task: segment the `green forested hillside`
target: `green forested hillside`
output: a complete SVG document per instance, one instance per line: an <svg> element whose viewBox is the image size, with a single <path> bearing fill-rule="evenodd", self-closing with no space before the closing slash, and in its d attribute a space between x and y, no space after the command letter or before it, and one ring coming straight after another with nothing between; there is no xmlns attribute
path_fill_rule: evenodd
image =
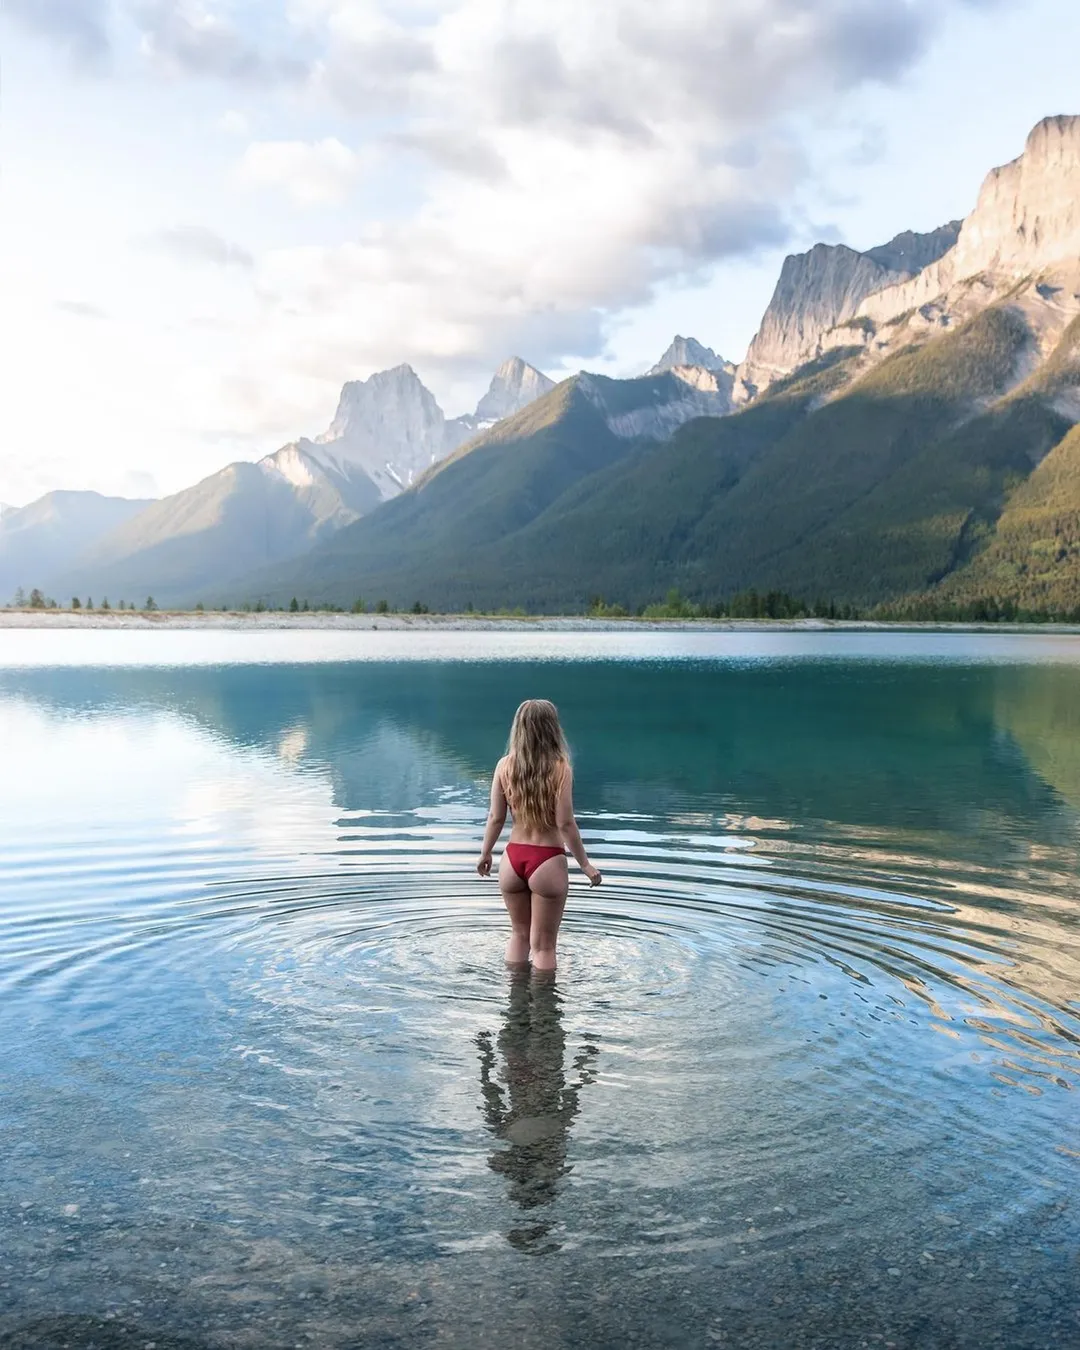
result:
<svg viewBox="0 0 1080 1350"><path fill-rule="evenodd" d="M992 535L971 562L944 580L936 592L941 598L965 605L988 596L1029 609L1071 613L1080 609L1080 426L1072 428L1027 478L1016 485L1008 497Z"/></svg>
<svg viewBox="0 0 1080 1350"><path fill-rule="evenodd" d="M866 371L858 348L839 350L778 385L737 415L689 422L666 443L629 446L612 435L601 413L571 380L429 474L426 480L290 567L257 579L257 595L273 600L295 593L343 604L358 595L404 607L418 600L436 609L521 607L538 611L578 610L597 594L633 610L675 587L694 600L713 601L753 587L865 606L938 591L968 595L987 585L1057 599L1075 594L1080 513L1080 448L1060 396L1077 382L1075 324L1052 357L1017 387L1017 372L1032 362L1032 340L1021 314L1004 303L929 341L900 351Z"/></svg>
<svg viewBox="0 0 1080 1350"><path fill-rule="evenodd" d="M436 466L415 486L291 566L280 568L259 578L260 593L277 599L298 593L324 599L352 600L356 595L385 596L398 606L454 593L455 575L462 563L529 522L571 483L621 457L630 448L609 431L601 414L568 380L481 438Z"/></svg>
<svg viewBox="0 0 1080 1350"><path fill-rule="evenodd" d="M613 435L601 411L572 378L435 467L417 485L294 564L260 573L251 579L249 598L277 601L298 594L342 604L360 596L405 607L417 600L436 608L493 607L564 608L593 591L579 582L583 549L591 568L598 549L611 578L623 568L644 595L651 594L652 558L657 541L651 511L639 509L642 502L664 501L665 510L658 529L678 534L681 503L688 498L695 512L738 478L755 451L772 442L843 378L844 353L835 353L739 417L698 419L681 427L671 443L635 445ZM674 379L667 375L649 380L605 381L589 376L616 415L655 401L658 381ZM582 504L587 503L585 521L577 520Z"/></svg>

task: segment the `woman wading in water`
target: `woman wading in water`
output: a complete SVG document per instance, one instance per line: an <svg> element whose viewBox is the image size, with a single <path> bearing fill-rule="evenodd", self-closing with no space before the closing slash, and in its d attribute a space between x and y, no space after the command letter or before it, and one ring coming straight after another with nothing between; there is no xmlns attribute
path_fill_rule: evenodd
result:
<svg viewBox="0 0 1080 1350"><path fill-rule="evenodd" d="M499 867L499 886L513 929L506 950L506 964L519 967L531 960L536 971L556 970L556 942L568 891L566 845L593 886L601 884L601 873L589 862L573 812L570 757L555 706L547 700L527 700L519 706L513 720L506 755L498 762L493 776L489 814L477 871L482 878L491 874L493 848L504 827L508 806L513 815L513 827Z"/></svg>

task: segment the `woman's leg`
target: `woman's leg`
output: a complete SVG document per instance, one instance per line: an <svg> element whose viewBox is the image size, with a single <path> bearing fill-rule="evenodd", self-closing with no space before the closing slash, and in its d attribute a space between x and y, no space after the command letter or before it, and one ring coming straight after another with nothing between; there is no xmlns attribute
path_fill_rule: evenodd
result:
<svg viewBox="0 0 1080 1350"><path fill-rule="evenodd" d="M568 868L565 856L559 855L544 861L530 876L529 883L532 894L530 940L532 962L535 971L554 971L556 967L556 948L558 933L565 906L568 889Z"/></svg>
<svg viewBox="0 0 1080 1350"><path fill-rule="evenodd" d="M510 918L512 931L506 947L505 958L506 964L512 966L526 966L529 960L531 917L531 893L528 885L514 870L504 851L499 868L499 884L502 897Z"/></svg>

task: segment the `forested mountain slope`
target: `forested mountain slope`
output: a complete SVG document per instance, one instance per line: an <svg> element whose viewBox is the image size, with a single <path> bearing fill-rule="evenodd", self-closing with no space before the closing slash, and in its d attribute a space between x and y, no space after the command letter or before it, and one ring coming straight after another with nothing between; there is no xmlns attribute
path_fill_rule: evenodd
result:
<svg viewBox="0 0 1080 1350"><path fill-rule="evenodd" d="M417 485L291 565L266 570L249 579L243 598L262 598L272 603L296 594L345 602L360 594L404 603L468 603L469 595L460 577L475 576L500 540L513 537L577 483L609 465L624 462L647 434L669 434L677 425L709 409L727 407L727 394L698 389L677 373L668 373L626 381L585 374L565 381L516 415L509 417L432 468ZM494 577L490 589L506 594L502 578Z"/></svg>
<svg viewBox="0 0 1080 1350"><path fill-rule="evenodd" d="M439 464L424 482L302 559L296 571L263 581L263 598L280 599L286 589L342 604L356 595L448 609L518 605L537 610L579 609L595 594L633 609L674 587L705 602L751 587L867 605L928 589L970 564L995 540L1002 508L1071 428L1061 400L1077 383L1071 327L1048 362L1038 363L1023 312L999 303L954 330L868 366L859 349L836 349L734 416L693 420L665 443L620 444L574 380L501 427L500 434Z"/></svg>
<svg viewBox="0 0 1080 1350"><path fill-rule="evenodd" d="M616 485L595 480L588 487L604 495L608 529L599 546L576 555L589 591L633 607L673 586L706 602L748 588L779 589L809 601L824 598L865 606L934 587L982 555L1005 530L1014 529L1013 557L1023 551L1014 523L1038 501L1053 518L1056 540L1069 539L1067 502L1080 515L1080 499L1069 479L1068 443L1049 455L1071 428L1067 397L1077 389L1076 324L1069 328L1049 361L1018 382L1031 358L1032 340L1021 315L1006 305L989 309L956 331L897 354L855 380L744 461L746 469L722 491L699 492L691 479L671 480L667 494L653 490L648 497L651 540L639 535L640 552L617 546L629 522L620 519ZM692 431L704 454L723 459L733 426L701 422ZM584 490L574 512L579 523L595 511L596 501ZM728 423L765 411L775 400L772 394ZM850 350L837 352L839 374L858 364ZM967 593L989 583L984 566L967 585ZM553 536L551 522L542 517L533 528ZM654 542L669 521L671 527L661 548ZM1061 545L1054 552L1059 575L1064 561Z"/></svg>

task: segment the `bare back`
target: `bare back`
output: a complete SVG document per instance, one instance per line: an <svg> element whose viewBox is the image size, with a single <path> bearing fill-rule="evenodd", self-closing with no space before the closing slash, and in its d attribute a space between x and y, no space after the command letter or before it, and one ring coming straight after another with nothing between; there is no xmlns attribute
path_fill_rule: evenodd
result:
<svg viewBox="0 0 1080 1350"><path fill-rule="evenodd" d="M565 766L560 781L553 822L549 828L538 830L531 829L525 826L514 817L509 842L530 844L540 846L562 847L563 843L563 836L559 826L560 810L564 794L568 794L570 786L570 775ZM504 756L497 764L494 777L498 792L502 793L503 800L513 816L514 804L507 792L506 773L507 756Z"/></svg>

